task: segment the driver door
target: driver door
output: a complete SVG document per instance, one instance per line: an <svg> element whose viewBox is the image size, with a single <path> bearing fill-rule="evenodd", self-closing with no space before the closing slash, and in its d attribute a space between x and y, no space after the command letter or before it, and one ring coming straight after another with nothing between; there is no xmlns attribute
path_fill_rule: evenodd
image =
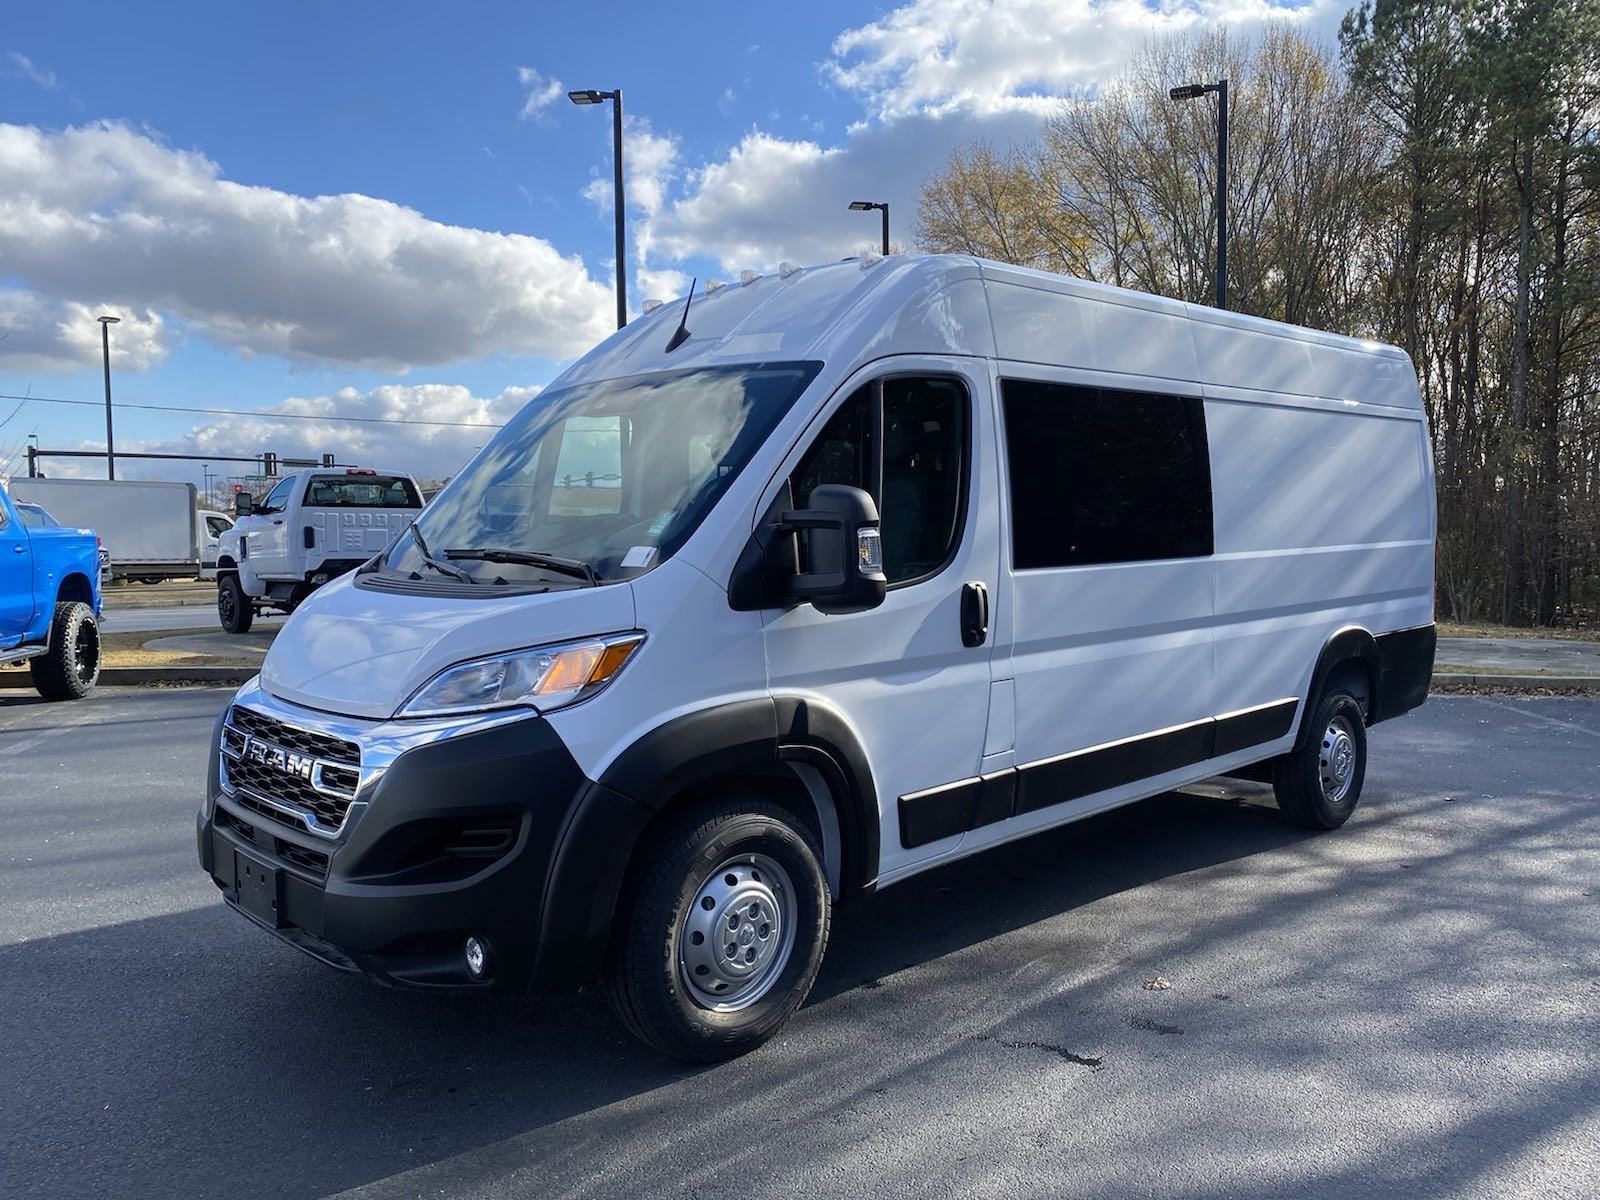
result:
<svg viewBox="0 0 1600 1200"><path fill-rule="evenodd" d="M11 511L7 500L0 496L0 649L9 648L20 641L33 615L34 601L32 548L27 530Z"/></svg>
<svg viewBox="0 0 1600 1200"><path fill-rule="evenodd" d="M248 544L248 557L253 571L258 578L281 578L288 574L288 531L285 520L298 477L291 475L280 481L269 493L260 506L248 520L248 528L243 536Z"/></svg>
<svg viewBox="0 0 1600 1200"><path fill-rule="evenodd" d="M999 578L999 516L994 494L994 433L989 378L982 365L967 360L906 358L889 371L863 372L845 386L788 461L786 483L797 506L818 483L844 483L867 490L879 505L887 595L879 608L861 612L826 615L807 603L764 613L770 688L775 695L813 699L836 708L860 738L872 770L880 818L879 879L886 882L956 848L976 820L987 741L1010 741L1003 727L990 739L992 634L970 630L967 591L993 605ZM1009 710L995 722L1008 729Z"/></svg>

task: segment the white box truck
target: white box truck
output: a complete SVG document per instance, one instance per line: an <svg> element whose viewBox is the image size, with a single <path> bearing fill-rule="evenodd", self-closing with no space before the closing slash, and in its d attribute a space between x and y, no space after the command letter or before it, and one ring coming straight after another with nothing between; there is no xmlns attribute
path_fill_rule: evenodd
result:
<svg viewBox="0 0 1600 1200"><path fill-rule="evenodd" d="M195 579L200 569L201 528L197 511L197 489L191 483L155 481L12 477L9 490L14 499L44 506L61 525L94 529L109 552L111 577L152 583L171 578Z"/></svg>

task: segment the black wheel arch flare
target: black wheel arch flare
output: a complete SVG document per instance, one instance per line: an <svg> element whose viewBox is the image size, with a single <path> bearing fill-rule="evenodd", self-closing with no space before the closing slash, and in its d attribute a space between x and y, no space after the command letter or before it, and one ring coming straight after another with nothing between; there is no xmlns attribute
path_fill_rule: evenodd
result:
<svg viewBox="0 0 1600 1200"><path fill-rule="evenodd" d="M654 817L685 792L720 778L771 769L787 762L815 768L829 786L840 825L842 895L862 895L875 887L879 857L879 821L876 793L864 749L844 718L826 705L791 697L760 697L717 705L681 716L654 728L628 747L573 803L557 839L541 907L540 950L534 985L544 990L567 991L591 981L603 963L612 924L638 843Z"/></svg>

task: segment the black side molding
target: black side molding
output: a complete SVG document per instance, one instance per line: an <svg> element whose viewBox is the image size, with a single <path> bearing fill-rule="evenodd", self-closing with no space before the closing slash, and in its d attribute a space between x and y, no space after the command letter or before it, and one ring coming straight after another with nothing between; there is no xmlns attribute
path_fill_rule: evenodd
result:
<svg viewBox="0 0 1600 1200"><path fill-rule="evenodd" d="M900 797L898 803L902 844L915 847L1021 814L1056 807L1127 784L1154 777L1282 738L1291 730L1299 704L1298 699L1288 698L1261 706L1071 753Z"/></svg>

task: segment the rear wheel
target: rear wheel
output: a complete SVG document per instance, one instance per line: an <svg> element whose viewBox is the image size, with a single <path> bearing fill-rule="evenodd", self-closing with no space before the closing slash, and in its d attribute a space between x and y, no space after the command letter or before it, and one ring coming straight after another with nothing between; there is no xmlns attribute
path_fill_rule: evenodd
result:
<svg viewBox="0 0 1600 1200"><path fill-rule="evenodd" d="M635 1036L665 1053L688 1061L719 1062L754 1049L774 1035L800 1006L816 978L828 936L830 903L820 855L810 832L783 808L758 801L726 801L693 810L664 832L624 908L606 978L607 993L620 1018Z"/></svg>
<svg viewBox="0 0 1600 1200"><path fill-rule="evenodd" d="M86 603L65 601L57 603L50 630L48 651L29 660L30 672L35 687L45 699L54 701L80 699L87 695L97 681L100 668L100 638L93 610Z"/></svg>
<svg viewBox="0 0 1600 1200"><path fill-rule="evenodd" d="M1308 716L1307 734L1302 745L1273 763L1273 785L1281 812L1293 824L1312 829L1331 829L1339 827L1353 814L1363 785L1367 753L1366 726L1361 702L1344 685L1336 684L1326 690Z"/></svg>
<svg viewBox="0 0 1600 1200"><path fill-rule="evenodd" d="M224 631L235 634L244 634L250 630L254 617L254 608L251 600L244 592L238 576L231 574L219 578L217 603L219 620Z"/></svg>

